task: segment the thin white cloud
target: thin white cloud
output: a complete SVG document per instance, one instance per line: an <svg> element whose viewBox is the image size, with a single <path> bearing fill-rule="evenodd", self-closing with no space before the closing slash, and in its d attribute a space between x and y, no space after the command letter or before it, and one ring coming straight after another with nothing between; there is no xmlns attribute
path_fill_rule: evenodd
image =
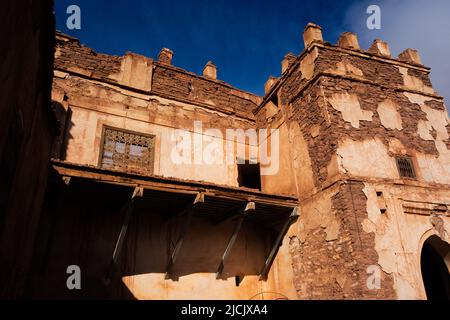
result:
<svg viewBox="0 0 450 320"><path fill-rule="evenodd" d="M450 107L450 0L384 0L380 1L364 0L350 7L346 16L347 27L358 34L361 45L367 49L375 38L380 38L389 43L392 55L396 56L406 48L413 48L418 50L425 65L431 68L431 80L436 91L446 99L446 105ZM366 12L367 7L373 3L381 7L381 30L369 30L366 26L366 21L369 16Z"/></svg>

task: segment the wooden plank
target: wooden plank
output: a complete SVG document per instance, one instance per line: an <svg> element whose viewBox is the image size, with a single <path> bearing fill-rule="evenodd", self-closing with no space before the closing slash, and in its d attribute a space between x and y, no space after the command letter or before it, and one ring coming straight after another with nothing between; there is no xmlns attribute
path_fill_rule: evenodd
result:
<svg viewBox="0 0 450 320"><path fill-rule="evenodd" d="M113 263L117 263L119 257L122 250L124 241L126 236L129 224L134 207L134 203L136 198L138 197L142 197L143 195L143 189L139 187L135 187L131 199L129 200L125 206L125 211L126 209L124 220L118 238L116 242L115 248L113 252Z"/></svg>
<svg viewBox="0 0 450 320"><path fill-rule="evenodd" d="M139 185L146 189L154 189L159 188L163 191L174 192L176 190L192 192L208 192L216 196L238 200L263 202L285 206L294 206L298 204L298 200L292 196L273 194L268 194L257 191L245 190L237 188L195 181L187 181L178 179L155 176L142 176L130 173L117 171L113 171L95 167L78 165L59 161L53 161L53 168L61 175L70 176L87 179L91 179L100 182L116 183L123 185Z"/></svg>
<svg viewBox="0 0 450 320"><path fill-rule="evenodd" d="M269 272L270 267L272 264L275 257L275 255L281 244L282 240L286 233L291 223L294 219L298 217L298 210L296 207L292 212L288 219L286 221L279 233L277 238L266 260L263 268L260 274L259 280L267 280L268 270Z"/></svg>
<svg viewBox="0 0 450 320"><path fill-rule="evenodd" d="M219 279L222 274L225 264L225 262L229 255L234 245L238 235L246 216L251 212L255 211L255 207L256 207L254 202L248 202L245 208L241 213L241 216L238 221L228 243L226 248L224 252L220 263L216 273L216 279Z"/></svg>
<svg viewBox="0 0 450 320"><path fill-rule="evenodd" d="M123 247L123 245L127 231L131 217L134 207L134 200L132 200L127 203L125 213L125 217L117 240L116 243L113 253L113 263L116 264L118 260Z"/></svg>

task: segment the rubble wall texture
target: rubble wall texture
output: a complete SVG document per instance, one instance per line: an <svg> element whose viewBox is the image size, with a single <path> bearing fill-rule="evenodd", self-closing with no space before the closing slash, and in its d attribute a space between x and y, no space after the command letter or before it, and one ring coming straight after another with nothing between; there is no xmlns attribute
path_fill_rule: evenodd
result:
<svg viewBox="0 0 450 320"><path fill-rule="evenodd" d="M306 44L307 48L295 61L289 60L289 69L275 83L256 113L258 127L288 128L282 139L288 142L297 194L301 202L301 218L289 233L289 243L298 297L302 299L422 299L426 298L420 269L420 256L423 243L429 236L438 233L434 219L442 219L441 239L448 242L449 210L437 214L433 209L441 203L448 208L450 202L449 185L450 180L449 133L450 127L443 99L433 90L429 77L429 70L416 61L395 60L376 51L370 52L325 44L315 34L316 40ZM408 156L412 158L418 179L404 179L399 176L394 156ZM372 291L367 284L370 276L368 267L380 269L381 287ZM422 215L416 214L408 206L425 208ZM289 175L281 172L279 179Z"/></svg>
<svg viewBox="0 0 450 320"><path fill-rule="evenodd" d="M368 52L360 49L355 35L346 32L335 46L324 42L317 26L308 25L304 35L306 48L298 57L289 54L282 62L282 78L270 78L266 84L266 95L262 98L236 89L217 79L215 65L208 63L206 76L199 76L171 65L173 53L167 49L162 50L158 61L131 53L121 57L110 57L96 53L67 36L59 36L57 45L53 100L61 104L67 112L65 135L59 141L61 160L97 166L101 141L101 128L105 125L151 134L157 136L155 174L236 186L236 166L206 167L196 164L186 166L173 165L167 160L173 147L168 138L178 127L193 132L193 120L201 120L206 128L217 128L222 135L226 128L242 129L265 128L280 129L280 170L274 175L262 177L262 188L265 192L297 195L301 203L301 217L290 229L282 244L269 277L279 292L288 296L303 299L420 299L426 298L420 268L420 257L423 243L433 234L448 242L450 165L450 126L443 100L433 89L429 77L430 70L422 65L416 51L408 49L395 59L390 56L388 45L377 39ZM407 156L412 159L417 177L412 180L400 177L395 157ZM138 296L140 284L154 280L135 277L128 282ZM371 270L379 272L380 288L370 287ZM178 298L183 294L180 288L173 288L160 294ZM258 145L245 142L245 149L257 149ZM226 297L243 297L235 290ZM222 137L214 137L218 143L224 142Z"/></svg>

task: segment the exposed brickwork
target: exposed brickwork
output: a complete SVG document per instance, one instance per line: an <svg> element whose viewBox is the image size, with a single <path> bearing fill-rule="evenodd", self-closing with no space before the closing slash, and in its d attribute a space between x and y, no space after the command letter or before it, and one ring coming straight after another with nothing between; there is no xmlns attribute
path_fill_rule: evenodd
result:
<svg viewBox="0 0 450 320"><path fill-rule="evenodd" d="M409 150L432 155L438 155L434 141L421 139L417 134L419 120L427 121L426 115L421 109L419 105L411 103L403 93L396 89L404 84L402 76L397 66L390 64L356 56L344 55L334 50L320 49L315 64L315 74L337 69L338 63L350 64L363 72L362 81L357 81L338 76L333 77L324 76L307 86L308 79L302 78L302 73L299 65L286 80L280 89L281 102L290 120L299 122L300 126L303 130L304 137L307 141L312 163L316 186L320 188L327 177L327 167L332 156L337 150L339 139L347 137L357 141L361 141L368 137L376 137L382 140L387 147L389 139L396 138ZM360 129L352 127L344 120L340 111L334 109L326 100L336 93L346 92L357 95L361 108L373 112L372 121L360 121ZM401 115L403 130L385 128L381 123L377 110L378 104L389 98L399 107L398 111ZM428 72L408 69L408 74L418 78L426 85L431 87ZM445 110L443 102L431 99L424 104L436 110ZM309 133L309 129L314 125L319 125L322 134L314 139ZM259 125L263 127L268 124L261 111L257 118ZM272 120L277 120L284 115L280 112ZM322 99L326 106L326 112L318 100ZM324 113L328 113L331 123L327 123Z"/></svg>
<svg viewBox="0 0 450 320"><path fill-rule="evenodd" d="M268 118L266 110L271 110L272 106L260 108L256 116L258 127L277 126L286 121L288 128L294 123L298 124L307 148L313 179L315 194L303 200L309 202L303 205L308 210L301 228L301 236L291 236L290 249L297 293L300 299L395 299L397 294L394 288L394 275L385 273L381 267L381 290L369 290L366 283L368 278L367 266L378 266L380 257L376 250L376 237L374 232L366 232L363 228L363 223L368 217L368 200L364 192L364 178L359 182L349 181L345 172L341 173L337 181L330 187L329 167L343 141L363 142L375 138L382 142L389 157L396 156L390 150L390 142L398 140L410 156L419 153L434 157L442 156L437 149L435 141L422 138L419 133L419 122L426 123L430 121L423 109L427 107L442 112L446 110L441 98L433 94L428 69L417 65L406 65L390 59L382 60L375 55L366 55L362 50L343 51L337 47L327 44L310 47L304 51L287 73L283 75L280 86L273 96L265 97L265 101L275 101L273 97L279 95L279 111ZM324 210L324 191L339 185L338 191L332 198L332 211L340 225L336 239L328 241L327 227L320 225L313 227L317 220L310 211ZM354 111L372 115L368 119L358 120L358 127L343 116L343 111L335 109L332 103L333 99L342 95L354 98L345 105ZM393 105L401 120L401 128L393 129L383 124L378 108L387 101ZM436 139L438 134L436 128L429 128L430 136ZM419 93L416 104L408 94ZM450 146L448 138L444 143ZM297 149L294 144L290 149Z"/></svg>
<svg viewBox="0 0 450 320"><path fill-rule="evenodd" d="M367 218L366 198L362 190L364 184L349 182L340 186L339 191L332 199L332 208L340 222L339 238L332 241L326 241L326 235L324 229L320 226L308 233L303 243L296 237L290 239L290 248L293 259L293 268L296 279L295 283L299 298L304 299L395 299L396 295L394 290L392 277L382 271L381 290L370 290L367 285L368 274L367 267L378 264L378 255L374 248L374 234L362 231L362 221Z"/></svg>
<svg viewBox="0 0 450 320"><path fill-rule="evenodd" d="M213 105L219 110L245 117L253 117L252 111L257 107L255 103L247 99L242 98L231 92L236 89L234 89L217 81L209 81L204 79L177 69L157 65L154 71L153 82L153 91L189 100L193 102L199 102Z"/></svg>
<svg viewBox="0 0 450 320"><path fill-rule="evenodd" d="M349 48L353 42L354 51L323 43L319 28L315 27L314 42L306 41L307 49L298 57L288 56L282 65L282 78L270 78L266 86L265 103L259 106L260 98L232 87L223 81L217 80L215 72L206 77L172 66L172 51L164 48L157 61L131 54L121 57L98 54L83 46L75 39L60 35L58 39L55 68L61 71L68 71L69 76L59 72L54 79L54 93L59 102L80 113L75 129L97 129L106 123L151 131L148 124L171 128L193 129L193 120L202 120L205 128L234 128L247 129L256 126L260 128L281 128L283 166L274 181L293 179L292 185L301 200L301 213L297 231L292 232L289 245L294 279L289 290L303 299L395 299L403 289L398 289L400 268L396 257L406 253L397 248L391 250L384 247L389 241L400 242L399 235L386 226L394 221L401 221L392 209L398 196L378 188L374 181L395 179L394 184L403 186L399 181L394 156L405 149L408 155L423 154L422 164L441 157L444 153L440 139L445 123L439 117L445 110L442 99L433 93L428 69L416 63L407 63L383 57L376 48L367 53L358 48L355 34L339 43ZM375 291L367 286L369 267L379 266L381 275L381 288ZM80 130L77 134L92 142L89 150L97 152L100 144L98 131L96 137ZM440 175L443 161L438 162L428 176ZM73 143L72 157L78 160L78 150L87 150ZM379 167L371 172L369 168L377 159L381 159ZM376 175L392 164L389 175ZM80 116L87 109L91 115L104 114L100 117ZM273 189L282 188L281 184L273 183L267 178ZM418 55L408 51L413 61L419 61ZM284 274L284 266L277 270L279 278ZM59 153L64 154L64 144L60 143ZM450 138L442 142L450 146ZM374 160L362 152L378 158ZM377 150L371 150L373 141Z"/></svg>
<svg viewBox="0 0 450 320"><path fill-rule="evenodd" d="M254 119L253 113L260 98L253 94L236 89L222 81L207 79L182 69L171 66L166 54L162 54L160 63L155 62L152 83L152 93L164 95L196 103L209 105L221 111L250 119ZM114 56L98 53L83 45L76 39L58 33L56 48L55 69L63 71L75 72L91 78L113 83L119 82L114 76L121 72L121 65L123 57Z"/></svg>
<svg viewBox="0 0 450 320"><path fill-rule="evenodd" d="M56 58L54 63L55 69L60 70L82 69L87 71L92 72L91 77L104 80L113 81L109 76L116 73L120 72L121 62L121 57L97 53L91 49L83 45L76 39L65 36L58 35L56 46Z"/></svg>

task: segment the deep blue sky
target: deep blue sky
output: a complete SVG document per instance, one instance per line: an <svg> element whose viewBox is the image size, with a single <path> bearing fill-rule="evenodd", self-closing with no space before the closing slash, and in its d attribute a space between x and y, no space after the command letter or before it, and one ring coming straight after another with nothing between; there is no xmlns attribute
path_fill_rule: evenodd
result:
<svg viewBox="0 0 450 320"><path fill-rule="evenodd" d="M279 76L281 60L287 52L300 53L303 49L302 33L305 25L311 21L322 26L325 40L332 43L336 42L340 34L345 31L352 31L359 34L362 47L367 49L373 39L380 37L395 42L393 53L397 54L408 46L425 50L430 45L426 43L421 47L422 37L413 38L411 42L403 41L404 37L402 33L413 33L415 28L436 23L435 19L426 17L412 26L399 24L413 2L422 3L425 8L430 6L430 1L414 0L370 0L362 5L360 1L350 0L330 1L320 0L280 0L276 1L254 0L186 0L156 1L132 0L124 1L88 0L55 0L55 10L58 30L78 38L86 45L98 52L121 55L129 51L156 58L161 48L166 47L172 49L175 54L173 64L184 69L200 74L207 61L211 60L218 66L218 78L242 89L259 94L263 94L263 86L269 75ZM381 31L368 30L365 22L368 16L365 11L368 4L379 4L382 9L383 27ZM82 16L81 30L67 30L66 25L66 8L72 4L80 5ZM449 66L438 65L433 53L421 52L425 62L436 69L443 70ZM443 88L447 73L441 77L432 78L442 94L447 94ZM436 39L436 47L442 48L442 42L450 42L450 37L446 39ZM415 7L411 15L421 12L421 7ZM393 11L392 4L404 4ZM450 21L450 12L441 20ZM436 0L432 2L450 3L446 0Z"/></svg>

